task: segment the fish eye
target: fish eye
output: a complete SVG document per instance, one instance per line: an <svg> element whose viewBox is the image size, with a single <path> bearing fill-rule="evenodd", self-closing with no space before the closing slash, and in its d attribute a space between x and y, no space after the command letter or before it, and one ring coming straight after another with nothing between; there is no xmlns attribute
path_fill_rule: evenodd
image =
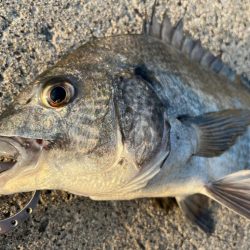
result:
<svg viewBox="0 0 250 250"><path fill-rule="evenodd" d="M59 83L47 84L47 86L43 89L41 99L43 104L46 106L54 108L58 108L62 107L66 105L71 101L73 97L75 92L74 88L71 83L67 82L61 82Z"/></svg>

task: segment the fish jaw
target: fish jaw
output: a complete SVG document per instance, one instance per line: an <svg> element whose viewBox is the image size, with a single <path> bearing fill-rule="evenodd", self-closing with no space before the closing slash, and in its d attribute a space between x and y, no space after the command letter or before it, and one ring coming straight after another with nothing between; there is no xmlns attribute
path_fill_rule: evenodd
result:
<svg viewBox="0 0 250 250"><path fill-rule="evenodd" d="M44 151L48 149L53 143L58 142L59 134L59 130L63 127L60 123L61 119L57 113L34 104L35 103L30 103L30 104L11 106L3 113L1 114L0 121L0 159L3 159L2 163L0 162L0 194L8 194L27 191L32 191L38 188L36 181L39 174L34 175L33 173L39 169L38 165L40 165L40 157Z"/></svg>
<svg viewBox="0 0 250 250"><path fill-rule="evenodd" d="M61 143L60 139L64 127L62 120L61 113L56 112L52 109L48 109L41 105L37 96L29 96L27 94L35 91L25 91L21 94L28 96L21 96L6 110L0 115L0 159L9 155L9 157L12 161L15 160L14 164L8 162L4 163L0 163L0 194L7 194L25 191L31 191L39 187L35 183L39 174L33 175L31 174L39 169L41 155L53 145L56 143Z"/></svg>
<svg viewBox="0 0 250 250"><path fill-rule="evenodd" d="M35 190L30 187L29 180L25 176L29 175L36 170L44 145L45 141L39 140L27 139L29 138L16 137L0 136L0 152L3 159L7 154L9 158L6 162L0 162L0 194L9 194L19 192L27 191L31 191ZM23 179L23 185L19 181Z"/></svg>

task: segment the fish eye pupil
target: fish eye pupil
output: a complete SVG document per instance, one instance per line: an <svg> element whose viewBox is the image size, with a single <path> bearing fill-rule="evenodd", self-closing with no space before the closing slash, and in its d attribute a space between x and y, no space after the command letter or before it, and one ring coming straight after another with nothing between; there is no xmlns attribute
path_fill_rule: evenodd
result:
<svg viewBox="0 0 250 250"><path fill-rule="evenodd" d="M42 87L44 87L41 92L40 98L41 104L43 104L48 107L55 108L60 108L68 104L72 101L75 96L75 89L71 82L65 81L59 81L53 82L49 81Z"/></svg>
<svg viewBox="0 0 250 250"><path fill-rule="evenodd" d="M61 86L57 86L53 88L50 93L50 98L53 103L58 104L62 103L65 99L67 95L65 88Z"/></svg>

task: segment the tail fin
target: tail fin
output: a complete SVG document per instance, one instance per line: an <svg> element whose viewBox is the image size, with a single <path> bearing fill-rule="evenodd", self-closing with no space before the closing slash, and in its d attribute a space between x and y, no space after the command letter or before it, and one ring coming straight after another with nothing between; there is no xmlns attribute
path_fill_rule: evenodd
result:
<svg viewBox="0 0 250 250"><path fill-rule="evenodd" d="M237 213L245 217L250 220L250 170L243 170L227 176L221 179L206 185L206 191L208 196Z"/></svg>

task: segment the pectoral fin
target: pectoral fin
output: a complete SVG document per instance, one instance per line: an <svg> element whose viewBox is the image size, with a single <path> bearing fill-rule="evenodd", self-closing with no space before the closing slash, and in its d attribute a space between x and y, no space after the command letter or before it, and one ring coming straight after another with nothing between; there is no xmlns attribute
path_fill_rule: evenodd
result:
<svg viewBox="0 0 250 250"><path fill-rule="evenodd" d="M212 217L208 208L209 206L209 198L203 195L199 194L194 194L194 195L182 197L176 197L177 202L179 206L186 218L194 224L198 226L205 232L208 233L212 233L214 229L214 222Z"/></svg>
<svg viewBox="0 0 250 250"><path fill-rule="evenodd" d="M250 220L250 170L243 170L227 176L222 179L209 183L206 187L206 194L213 199L225 206L237 213L245 217Z"/></svg>
<svg viewBox="0 0 250 250"><path fill-rule="evenodd" d="M194 127L197 133L197 148L194 154L195 155L206 157L214 157L220 155L234 145L238 137L242 135L246 132L247 128L250 124L250 110L235 109L223 110L225 111L207 113L199 116L193 117L183 116L178 118L184 123L190 125Z"/></svg>

